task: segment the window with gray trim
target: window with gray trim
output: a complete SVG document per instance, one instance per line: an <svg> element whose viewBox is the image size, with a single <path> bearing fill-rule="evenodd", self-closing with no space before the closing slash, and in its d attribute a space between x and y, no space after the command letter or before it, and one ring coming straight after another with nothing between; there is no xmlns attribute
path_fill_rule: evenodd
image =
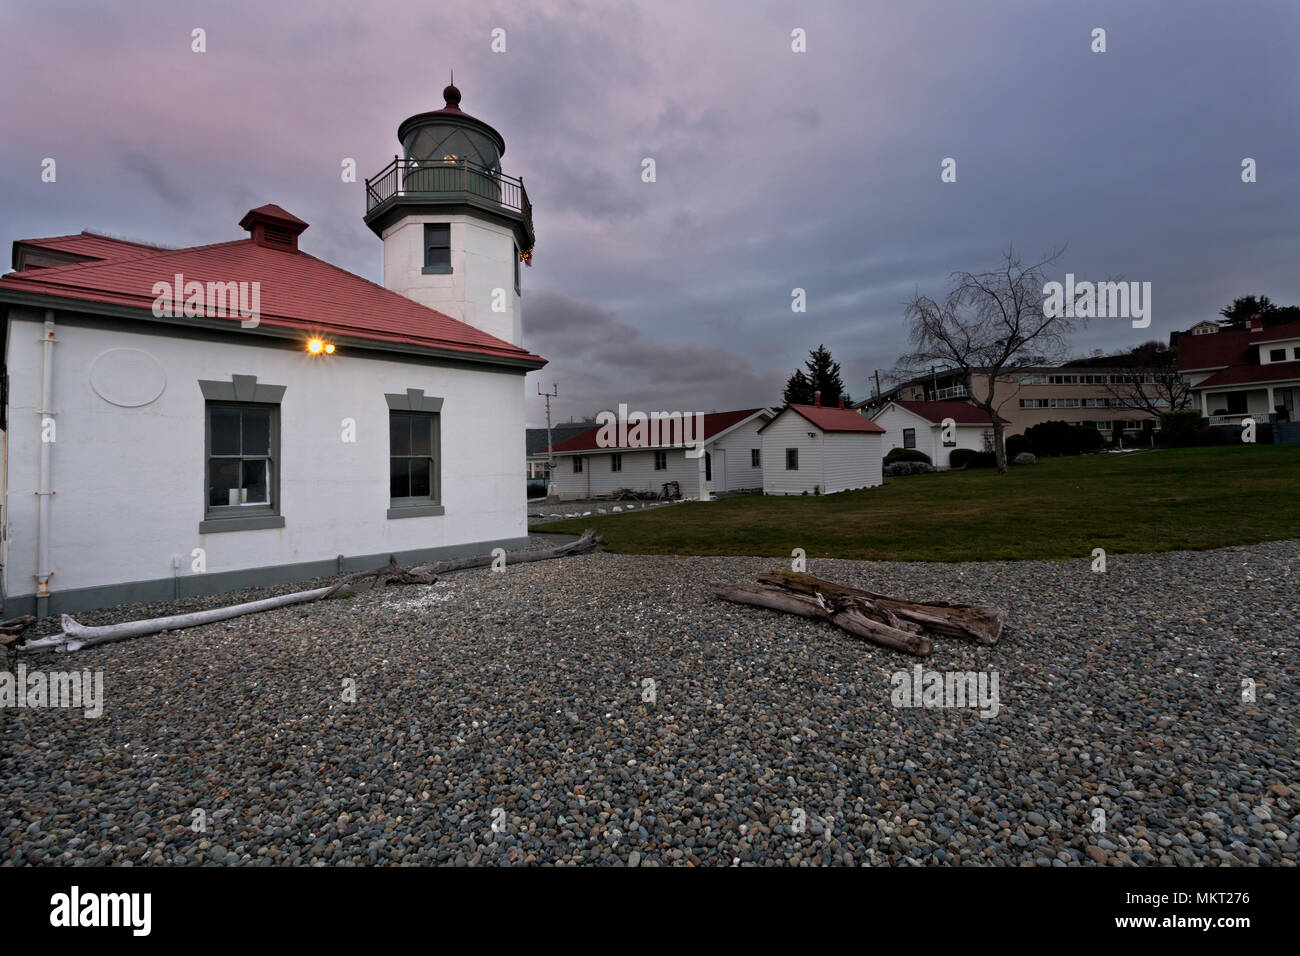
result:
<svg viewBox="0 0 1300 956"><path fill-rule="evenodd" d="M434 481L435 467L434 442L437 415L420 412L406 412L390 411L390 498L393 505L430 501L438 503Z"/></svg>
<svg viewBox="0 0 1300 956"><path fill-rule="evenodd" d="M453 272L450 254L450 223L425 223L424 228L424 262L422 272L426 274L449 274Z"/></svg>
<svg viewBox="0 0 1300 956"><path fill-rule="evenodd" d="M445 514L442 502L440 432L442 399L424 395L423 389L408 389L405 393L385 395L389 410L389 466L390 504L387 514L389 518L428 516Z"/></svg>
<svg viewBox="0 0 1300 956"><path fill-rule="evenodd" d="M580 456L573 456L573 473L583 473L583 458Z"/></svg>
<svg viewBox="0 0 1300 956"><path fill-rule="evenodd" d="M622 453L613 453L611 456L611 472L622 472Z"/></svg>
<svg viewBox="0 0 1300 956"><path fill-rule="evenodd" d="M916 432L915 428L903 428L904 449L916 449Z"/></svg>
<svg viewBox="0 0 1300 956"><path fill-rule="evenodd" d="M229 382L199 381L205 401L204 511L199 530L203 533L285 527L279 501L280 433L279 405L286 387L259 384L255 376L234 375Z"/></svg>
<svg viewBox="0 0 1300 956"><path fill-rule="evenodd" d="M798 470L799 466L799 452L798 448L788 448L785 450L786 460L786 470Z"/></svg>

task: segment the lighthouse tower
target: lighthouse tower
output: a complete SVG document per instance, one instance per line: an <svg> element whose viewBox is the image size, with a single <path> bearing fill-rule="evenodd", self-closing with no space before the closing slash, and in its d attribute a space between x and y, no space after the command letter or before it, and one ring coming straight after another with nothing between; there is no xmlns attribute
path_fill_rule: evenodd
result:
<svg viewBox="0 0 1300 956"><path fill-rule="evenodd" d="M532 252L534 237L531 208L522 180L502 174L500 161L506 145L496 129L460 110L461 92L453 84L444 88L444 108L409 117L397 128L403 154L367 183L366 223L384 242L384 286L517 346L522 344L521 305L521 265Z"/></svg>

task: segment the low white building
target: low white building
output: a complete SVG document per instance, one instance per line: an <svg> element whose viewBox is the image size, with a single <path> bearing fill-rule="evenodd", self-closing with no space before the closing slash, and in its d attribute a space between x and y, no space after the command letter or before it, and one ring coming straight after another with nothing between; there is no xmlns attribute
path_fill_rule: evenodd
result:
<svg viewBox="0 0 1300 956"><path fill-rule="evenodd" d="M657 443L645 446L637 441L618 443L616 429L592 428L553 447L556 466L551 481L560 500L576 500L606 496L623 489L660 493L665 483L676 482L682 497L708 499L712 494L762 489L762 476L760 427L772 417L771 409L757 408L704 414L702 434L687 436L701 441L702 453L695 456L673 439L677 433L661 434Z"/></svg>
<svg viewBox="0 0 1300 956"><path fill-rule="evenodd" d="M86 234L14 242L14 271L0 279L5 374L2 565L4 615L51 614L122 603L160 601L383 566L393 556L406 563L526 546L524 374L546 363L522 347L518 296L504 295L506 318L473 293L483 286L517 291L519 256L532 248L531 210L521 189L511 194L495 160L500 135L458 110L459 92L447 88L448 108L414 117L402 125L407 158L367 185L367 224L384 240L386 264L417 259L426 265L385 274L387 289L309 255L298 247L306 223L272 204L251 210L242 221L247 238L182 249L166 249ZM464 182L480 174L463 160L429 167L424 151L441 156L448 136L473 144L491 190L465 191ZM488 234L498 237L494 255L481 255Z"/></svg>
<svg viewBox="0 0 1300 956"><path fill-rule="evenodd" d="M827 494L879 485L882 481L882 428L860 413L851 409L826 407L816 405L787 405L761 429L763 488L764 494Z"/></svg>
<svg viewBox="0 0 1300 956"><path fill-rule="evenodd" d="M981 452L994 450L992 421L986 413L970 403L958 401L924 401L892 400L874 411L870 418L886 431L884 454L896 448L915 449L927 455L935 468L946 469L950 467L950 455L958 448Z"/></svg>

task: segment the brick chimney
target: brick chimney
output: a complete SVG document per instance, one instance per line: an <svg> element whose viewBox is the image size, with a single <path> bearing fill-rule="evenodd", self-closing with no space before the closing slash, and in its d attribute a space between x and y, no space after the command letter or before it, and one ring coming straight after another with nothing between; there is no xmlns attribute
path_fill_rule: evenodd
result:
<svg viewBox="0 0 1300 956"><path fill-rule="evenodd" d="M841 410L845 408L845 402L844 397L842 394L839 398L838 406Z"/></svg>
<svg viewBox="0 0 1300 956"><path fill-rule="evenodd" d="M814 393L814 401L813 403L815 407L821 407L821 391L817 389Z"/></svg>
<svg viewBox="0 0 1300 956"><path fill-rule="evenodd" d="M1250 317L1250 331L1255 332L1262 331L1263 327L1263 319L1261 314L1255 314Z"/></svg>

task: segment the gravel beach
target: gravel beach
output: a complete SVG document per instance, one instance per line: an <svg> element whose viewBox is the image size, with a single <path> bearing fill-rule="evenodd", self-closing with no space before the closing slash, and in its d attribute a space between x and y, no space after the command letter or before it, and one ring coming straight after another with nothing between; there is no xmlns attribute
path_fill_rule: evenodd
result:
<svg viewBox="0 0 1300 956"><path fill-rule="evenodd" d="M103 671L106 704L96 720L68 710L0 709L0 777L7 797L0 821L0 864L367 865L371 864L832 865L1296 865L1300 835L1297 694L1300 629L1300 541L1210 551L1110 557L1106 574L1091 573L1089 561L932 564L809 560L810 573L906 598L991 603L1009 610L1008 629L994 648L937 635L934 656L923 661L863 642L825 624L712 599L706 580L743 580L782 563L772 559L597 555L449 575L433 586L397 587L26 662L29 669ZM999 711L987 719L970 707L897 707L890 677L919 663L927 670L997 672ZM77 615L87 625L220 605L308 585ZM1255 701L1243 700L1243 680L1253 681Z"/></svg>

